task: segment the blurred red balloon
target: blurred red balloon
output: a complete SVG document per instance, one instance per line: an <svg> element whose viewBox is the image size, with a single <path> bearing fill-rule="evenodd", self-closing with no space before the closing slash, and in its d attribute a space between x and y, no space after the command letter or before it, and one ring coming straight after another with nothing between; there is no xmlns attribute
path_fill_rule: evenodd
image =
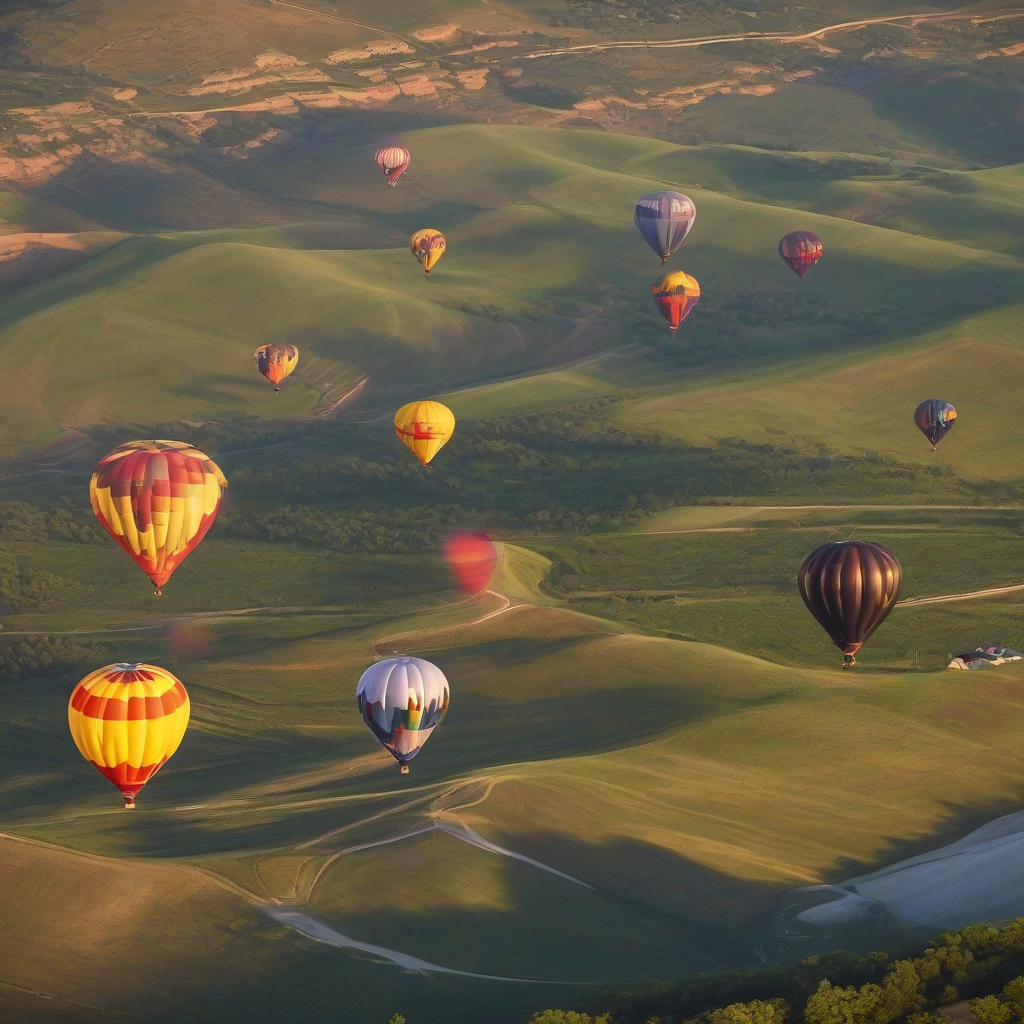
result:
<svg viewBox="0 0 1024 1024"><path fill-rule="evenodd" d="M214 646L214 637L212 631L201 623L182 621L174 621L169 626L166 633L167 649L174 655L186 658L207 658L213 654Z"/></svg>
<svg viewBox="0 0 1024 1024"><path fill-rule="evenodd" d="M458 532L449 536L443 547L443 554L459 585L465 592L473 594L480 592L487 586L497 561L497 550L486 534Z"/></svg>

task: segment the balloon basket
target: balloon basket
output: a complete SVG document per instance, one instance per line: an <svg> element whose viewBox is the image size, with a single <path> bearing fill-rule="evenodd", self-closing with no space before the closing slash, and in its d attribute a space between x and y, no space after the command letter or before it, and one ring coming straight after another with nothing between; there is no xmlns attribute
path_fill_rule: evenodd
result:
<svg viewBox="0 0 1024 1024"><path fill-rule="evenodd" d="M400 774L404 775L408 775L410 772L410 766L407 764L400 764Z"/></svg>
<svg viewBox="0 0 1024 1024"><path fill-rule="evenodd" d="M135 801L133 797L125 796L124 799L124 810L131 810L135 809Z"/></svg>

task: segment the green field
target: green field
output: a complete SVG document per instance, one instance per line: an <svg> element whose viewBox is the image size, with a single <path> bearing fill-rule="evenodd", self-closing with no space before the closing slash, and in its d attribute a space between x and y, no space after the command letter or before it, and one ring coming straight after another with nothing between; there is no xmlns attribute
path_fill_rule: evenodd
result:
<svg viewBox="0 0 1024 1024"><path fill-rule="evenodd" d="M946 12L925 4L679 5L672 0L483 2L127 5L76 1L0 11L0 855L11 898L0 899L0 1021L350 1021L354 1024L525 1024L543 1006L594 1007L599 990L811 955L839 945L899 949L908 930L789 933L781 909L795 887L841 881L934 849L1019 806L1024 779L1024 668L945 672L950 656L988 642L1024 649L1023 594L1024 575L1024 475L1020 471L1024 289L1023 19L981 3ZM93 523L87 485L94 463L120 441L153 436L191 441L218 461L230 482L217 525L157 598L143 575ZM66 698L85 671L116 660L150 660L178 674L191 695L192 719L182 747L126 815L117 792L80 758L67 732ZM852 674L797 596L796 570L812 547L833 539L872 539L896 551L905 572L901 603L866 645ZM430 658L451 681L452 711L405 777L359 721L353 690L368 664L397 652ZM648 299L661 266L631 224L637 197L663 187L686 191L700 215L673 263L700 280L701 304L673 337ZM451 405L457 433L426 470L396 440L390 421L400 403L431 396ZM453 528L483 530L502 543L487 592L462 595L440 555ZM832 29L804 42L765 37L674 48L552 49L708 35L808 31L842 20L945 13L950 17ZM822 236L825 258L800 282L776 256L778 237L800 227ZM277 395L250 365L256 347L281 340L300 347L300 366ZM914 406L932 396L955 404L958 424L934 454L912 423ZM444 231L449 250L428 279L406 249L409 233L427 225ZM410 172L390 190L371 159L381 141L410 147Z"/></svg>

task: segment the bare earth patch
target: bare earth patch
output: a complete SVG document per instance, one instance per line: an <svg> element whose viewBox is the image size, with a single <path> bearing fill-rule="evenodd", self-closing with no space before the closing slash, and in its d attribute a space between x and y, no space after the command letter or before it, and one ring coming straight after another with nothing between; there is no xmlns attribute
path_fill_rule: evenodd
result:
<svg viewBox="0 0 1024 1024"><path fill-rule="evenodd" d="M453 23L446 23L440 25L430 26L414 31L413 35L422 42L433 43L449 42L458 36L462 31L462 27Z"/></svg>
<svg viewBox="0 0 1024 1024"><path fill-rule="evenodd" d="M333 52L323 59L329 64L336 64L346 62L367 60L382 56L413 54L415 50L408 44L399 40L384 40L370 42L361 47L344 49Z"/></svg>

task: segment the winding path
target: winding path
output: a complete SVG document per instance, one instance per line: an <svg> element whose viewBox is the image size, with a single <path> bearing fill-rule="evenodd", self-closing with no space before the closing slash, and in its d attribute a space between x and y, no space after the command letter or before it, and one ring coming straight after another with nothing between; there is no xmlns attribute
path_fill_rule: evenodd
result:
<svg viewBox="0 0 1024 1024"><path fill-rule="evenodd" d="M661 40L631 40L584 44L554 49L536 51L522 55L521 59L533 59L550 56L567 55L581 52L631 48L689 48L715 44L761 40L788 43L816 40L832 32L858 29L877 24L911 21L911 28L920 22L945 19L972 19L980 17L978 12L951 12L928 14L907 14L855 20L841 23L837 23L803 33L771 32L755 32L726 35L717 35ZM1024 17L1024 12L1011 12L986 18L981 20L994 20L1005 18Z"/></svg>
<svg viewBox="0 0 1024 1024"><path fill-rule="evenodd" d="M387 961L406 970L446 974L483 980L522 984L589 986L597 983L518 978L478 973L443 967L400 952L349 938L302 912L272 904L261 904L260 908L269 916L315 941L338 948L356 950Z"/></svg>

